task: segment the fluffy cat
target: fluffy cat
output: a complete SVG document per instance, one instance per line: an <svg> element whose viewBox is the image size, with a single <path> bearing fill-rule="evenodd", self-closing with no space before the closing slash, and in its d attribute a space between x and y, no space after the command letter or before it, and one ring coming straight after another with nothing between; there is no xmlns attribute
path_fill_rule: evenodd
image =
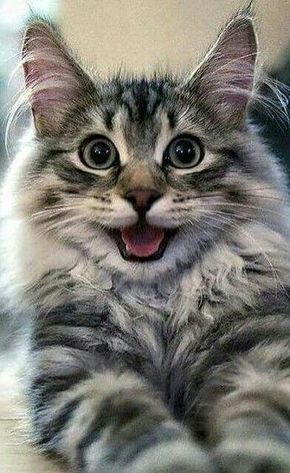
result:
<svg viewBox="0 0 290 473"><path fill-rule="evenodd" d="M28 98L35 120L8 171L2 188L3 238L3 297L7 313L30 322L27 368L27 393L32 429L32 439L41 450L62 456L73 470L83 473L250 472L290 472L290 330L288 289L289 285L289 208L284 173L247 118L248 107L259 93L256 70L257 42L250 13L245 10L230 21L198 68L189 76L156 75L150 78L128 78L118 75L105 81L83 70L52 25L37 17L30 21L23 42L23 64Z"/></svg>

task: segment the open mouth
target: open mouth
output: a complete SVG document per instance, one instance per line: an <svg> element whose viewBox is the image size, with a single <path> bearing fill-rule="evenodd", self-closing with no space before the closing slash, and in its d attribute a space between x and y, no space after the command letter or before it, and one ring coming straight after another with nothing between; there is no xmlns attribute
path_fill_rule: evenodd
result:
<svg viewBox="0 0 290 473"><path fill-rule="evenodd" d="M120 253L125 260L143 262L151 261L160 259L163 255L170 238L173 234L172 230L162 228L154 227L146 223L138 223L138 224L127 227L120 230L114 230L113 235L117 243Z"/></svg>

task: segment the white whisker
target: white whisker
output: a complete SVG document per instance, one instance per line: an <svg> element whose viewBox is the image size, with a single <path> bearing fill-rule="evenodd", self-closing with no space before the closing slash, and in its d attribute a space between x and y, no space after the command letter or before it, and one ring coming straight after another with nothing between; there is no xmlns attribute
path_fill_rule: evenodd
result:
<svg viewBox="0 0 290 473"><path fill-rule="evenodd" d="M258 243L256 238L244 229L244 228L237 225L232 221L228 218L224 216L219 213L218 219L211 213L205 209L200 209L200 212L208 218L215 222L214 224L212 223L215 228L220 229L220 225L216 226L217 221L219 224L223 222L231 227L236 231L244 235L255 243L264 257L272 272L274 279L276 282L276 290L278 293L278 283L282 289L286 292L286 289L278 274L277 269L273 265L268 255Z"/></svg>

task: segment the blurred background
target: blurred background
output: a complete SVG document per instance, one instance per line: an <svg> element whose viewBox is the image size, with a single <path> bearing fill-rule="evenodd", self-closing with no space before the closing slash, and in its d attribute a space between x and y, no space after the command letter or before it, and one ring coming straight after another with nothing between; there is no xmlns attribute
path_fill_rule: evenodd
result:
<svg viewBox="0 0 290 473"><path fill-rule="evenodd" d="M247 1L239 0L0 0L0 39L1 43L0 56L0 132L3 139L8 114L22 85L20 73L15 74L12 80L8 81L20 58L19 54L23 25L31 12L42 14L59 24L67 41L89 67L97 68L100 73L106 74L115 70L120 66L127 70L139 72L152 71L157 65L175 70L188 69L194 67L212 42L225 21L238 9L246 5ZM271 76L290 86L290 0L256 0L255 5L257 25L260 43L260 59ZM262 132L276 153L290 170L290 131L286 121L279 119L275 113L266 113L265 109L252 109L252 118L261 125ZM2 144L2 167L7 162ZM20 134L24 125L20 120L16 134Z"/></svg>

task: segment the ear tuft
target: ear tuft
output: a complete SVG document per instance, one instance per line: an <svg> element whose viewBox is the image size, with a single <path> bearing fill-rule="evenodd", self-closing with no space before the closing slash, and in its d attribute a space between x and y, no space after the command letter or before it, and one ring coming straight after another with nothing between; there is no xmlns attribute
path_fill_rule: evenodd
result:
<svg viewBox="0 0 290 473"><path fill-rule="evenodd" d="M38 18L29 23L24 36L23 47L22 51L23 57L23 64L25 80L28 96L32 109L34 117L36 129L41 134L51 134L56 132L68 110L78 103L80 96L92 87L91 81L81 68L72 57L57 30L52 24L42 19Z"/></svg>
<svg viewBox="0 0 290 473"><path fill-rule="evenodd" d="M217 41L200 65L192 75L187 85L189 85L201 101L208 105L208 108L216 112L220 118L226 119L232 123L239 124L243 121L247 107L253 91L255 78L255 67L257 55L257 42L251 14L249 10L239 13L239 14L232 19L221 33Z"/></svg>

